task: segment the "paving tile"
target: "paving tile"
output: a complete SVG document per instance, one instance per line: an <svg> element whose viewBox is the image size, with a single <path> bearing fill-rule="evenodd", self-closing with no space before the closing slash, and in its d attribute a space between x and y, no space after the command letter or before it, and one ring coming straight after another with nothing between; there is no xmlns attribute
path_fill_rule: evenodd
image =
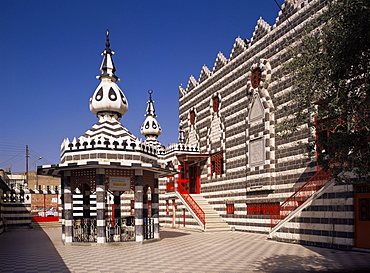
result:
<svg viewBox="0 0 370 273"><path fill-rule="evenodd" d="M61 241L61 229L51 229L46 228L32 231L26 230L14 232L7 232L0 235L0 272L74 272L78 273L89 272L291 272L314 271L349 271L353 272L370 270L370 253L337 250L282 243L266 240L266 235L241 232L222 232L204 233L185 230L163 229L161 233L162 240L145 244L130 243L117 245L89 246L83 244L75 245L63 245Z"/></svg>

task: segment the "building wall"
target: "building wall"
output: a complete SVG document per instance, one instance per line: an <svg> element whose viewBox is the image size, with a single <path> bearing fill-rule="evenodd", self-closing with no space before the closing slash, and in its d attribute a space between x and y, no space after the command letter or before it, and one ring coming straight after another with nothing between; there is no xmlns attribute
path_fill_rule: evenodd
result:
<svg viewBox="0 0 370 273"><path fill-rule="evenodd" d="M355 226L353 189L353 185L332 185L321 197L313 201L312 205L305 209L301 212L282 228L278 231L275 237L278 241L290 242L327 247L345 249L350 249L355 245L354 238Z"/></svg>
<svg viewBox="0 0 370 273"><path fill-rule="evenodd" d="M270 216L247 213L248 207L280 204L290 196L317 171L315 162L308 160L300 143L304 143L314 136L304 126L291 136L282 138L278 137L279 132L275 127L285 115L283 107L287 102L281 96L290 91L292 82L287 80L283 74L282 66L288 59L287 46L299 39L303 26L311 17L316 15L327 4L326 0L298 1L286 0L274 26L269 26L263 19L259 19L251 41L236 38L230 57L226 58L222 53L218 53L213 69L203 66L198 80L191 76L186 88L180 87L179 103L180 125L184 132L186 145L199 147L201 153L212 155L219 152L223 153L223 173L219 175L211 174L211 159L202 165L201 180L201 193L228 223L233 229L267 234L270 230ZM353 246L353 189L349 186L334 186L326 193L275 235L275 239L280 240L344 248ZM234 214L226 214L226 204L233 204L235 209ZM220 101L216 112L213 106L215 96ZM189 118L193 115L194 122ZM251 80L257 77L256 81Z"/></svg>

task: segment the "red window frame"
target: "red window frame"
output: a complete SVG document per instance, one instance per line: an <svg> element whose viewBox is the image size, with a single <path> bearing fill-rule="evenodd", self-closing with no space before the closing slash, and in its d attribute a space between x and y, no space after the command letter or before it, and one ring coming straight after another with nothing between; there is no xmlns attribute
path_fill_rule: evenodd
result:
<svg viewBox="0 0 370 273"><path fill-rule="evenodd" d="M235 210L235 207L233 203L228 203L230 204L226 204L226 214L234 214Z"/></svg>
<svg viewBox="0 0 370 273"><path fill-rule="evenodd" d="M223 152L219 152L211 156L211 176L216 175L221 175L224 173L223 164Z"/></svg>
<svg viewBox="0 0 370 273"><path fill-rule="evenodd" d="M189 117L190 125L194 125L195 121L195 112L193 109L191 112L190 110Z"/></svg>
<svg viewBox="0 0 370 273"><path fill-rule="evenodd" d="M276 202L272 203L257 203L247 204L246 209L247 215L274 215L278 214L280 205L280 203Z"/></svg>

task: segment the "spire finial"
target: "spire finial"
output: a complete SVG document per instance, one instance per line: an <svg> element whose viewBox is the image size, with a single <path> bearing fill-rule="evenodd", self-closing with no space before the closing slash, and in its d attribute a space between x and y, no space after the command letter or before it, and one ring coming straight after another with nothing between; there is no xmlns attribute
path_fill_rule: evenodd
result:
<svg viewBox="0 0 370 273"><path fill-rule="evenodd" d="M144 116L151 116L156 117L155 113L154 102L152 99L152 93L155 92L151 89L148 90L149 97L147 109L146 112L148 113Z"/></svg>
<svg viewBox="0 0 370 273"><path fill-rule="evenodd" d="M109 36L109 31L107 28L106 33L106 45L105 43L107 49L108 48L110 47Z"/></svg>

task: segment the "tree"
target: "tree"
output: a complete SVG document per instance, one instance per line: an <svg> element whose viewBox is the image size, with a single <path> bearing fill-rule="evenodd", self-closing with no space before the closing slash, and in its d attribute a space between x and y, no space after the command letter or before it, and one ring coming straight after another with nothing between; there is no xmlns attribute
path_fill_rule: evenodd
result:
<svg viewBox="0 0 370 273"><path fill-rule="evenodd" d="M370 0L335 0L328 3L327 8L319 15L313 18L305 27L299 39L292 43L289 50L291 58L284 66L286 75L292 82L293 90L286 95L285 99L291 102L284 108L287 117L276 127L284 134L289 134L306 125L316 133L316 138L312 138L307 146L308 152L316 152L319 165L326 170L331 169L336 176L343 171L351 171L366 181L370 176L370 26Z"/></svg>

